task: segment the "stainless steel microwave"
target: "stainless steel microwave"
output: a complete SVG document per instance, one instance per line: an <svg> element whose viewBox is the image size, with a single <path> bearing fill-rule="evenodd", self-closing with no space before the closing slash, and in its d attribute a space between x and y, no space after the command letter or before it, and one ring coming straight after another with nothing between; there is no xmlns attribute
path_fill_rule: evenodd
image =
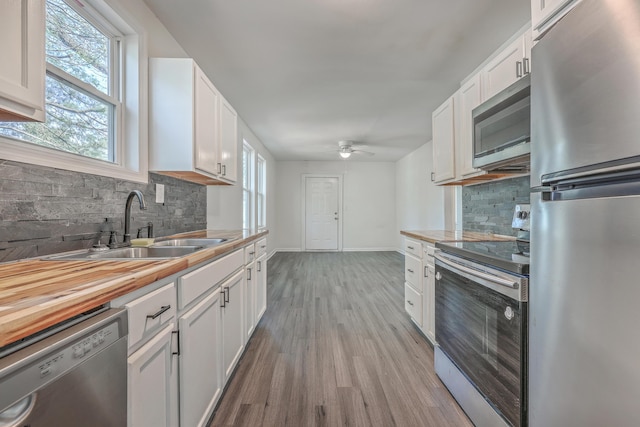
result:
<svg viewBox="0 0 640 427"><path fill-rule="evenodd" d="M530 102L530 75L527 75L485 102L473 110L473 167L493 171L516 172L524 172L529 170L530 158L531 125Z"/></svg>

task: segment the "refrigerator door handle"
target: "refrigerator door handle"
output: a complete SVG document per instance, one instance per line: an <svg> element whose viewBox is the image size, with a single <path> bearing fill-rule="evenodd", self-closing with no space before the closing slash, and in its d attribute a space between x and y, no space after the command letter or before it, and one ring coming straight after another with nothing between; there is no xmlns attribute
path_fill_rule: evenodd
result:
<svg viewBox="0 0 640 427"><path fill-rule="evenodd" d="M530 188L530 193L551 193L553 190L554 189L550 186L546 186L544 185L542 186L538 186Z"/></svg>

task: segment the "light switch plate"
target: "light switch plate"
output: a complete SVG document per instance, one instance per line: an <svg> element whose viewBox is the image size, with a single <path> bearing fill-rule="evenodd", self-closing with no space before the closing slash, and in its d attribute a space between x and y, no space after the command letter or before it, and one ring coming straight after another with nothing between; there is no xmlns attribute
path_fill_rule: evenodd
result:
<svg viewBox="0 0 640 427"><path fill-rule="evenodd" d="M156 184L156 203L164 203L165 197L165 189L163 184Z"/></svg>

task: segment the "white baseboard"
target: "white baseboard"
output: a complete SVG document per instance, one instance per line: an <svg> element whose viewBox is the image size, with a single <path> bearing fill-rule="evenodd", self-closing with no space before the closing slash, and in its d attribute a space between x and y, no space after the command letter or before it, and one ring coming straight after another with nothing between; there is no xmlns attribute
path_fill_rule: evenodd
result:
<svg viewBox="0 0 640 427"><path fill-rule="evenodd" d="M299 248L278 248L273 250L275 251L273 252L299 252L303 251Z"/></svg>
<svg viewBox="0 0 640 427"><path fill-rule="evenodd" d="M392 251L394 252L398 249L394 247L378 247L374 248L343 248L343 252L385 252Z"/></svg>

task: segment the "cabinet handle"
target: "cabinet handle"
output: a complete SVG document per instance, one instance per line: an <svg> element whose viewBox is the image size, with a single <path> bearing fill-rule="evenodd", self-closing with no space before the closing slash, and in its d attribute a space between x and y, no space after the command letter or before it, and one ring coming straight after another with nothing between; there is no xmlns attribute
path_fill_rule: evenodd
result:
<svg viewBox="0 0 640 427"><path fill-rule="evenodd" d="M521 61L517 61L516 64L516 74L517 78L519 78L523 77L523 62Z"/></svg>
<svg viewBox="0 0 640 427"><path fill-rule="evenodd" d="M257 271L260 272L261 272L261 263L263 262L259 261L257 263Z"/></svg>
<svg viewBox="0 0 640 427"><path fill-rule="evenodd" d="M217 173L220 174L222 173L222 165L221 163L217 163Z"/></svg>
<svg viewBox="0 0 640 427"><path fill-rule="evenodd" d="M407 303L412 306L415 305L409 300L407 300Z"/></svg>
<svg viewBox="0 0 640 427"><path fill-rule="evenodd" d="M261 248L264 248L262 249L266 248L266 245L261 245Z"/></svg>
<svg viewBox="0 0 640 427"><path fill-rule="evenodd" d="M222 308L226 307L226 289L222 288L221 293L222 293L221 300L221 306Z"/></svg>
<svg viewBox="0 0 640 427"><path fill-rule="evenodd" d="M424 277L428 277L428 266L425 266L424 269Z"/></svg>
<svg viewBox="0 0 640 427"><path fill-rule="evenodd" d="M407 246L408 249L414 250L414 247L412 246Z"/></svg>
<svg viewBox="0 0 640 427"><path fill-rule="evenodd" d="M150 319L154 320L162 314L169 310L172 307L169 305L165 305L167 306L161 306L161 307L156 313L145 316L149 319Z"/></svg>
<svg viewBox="0 0 640 427"><path fill-rule="evenodd" d="M251 280L251 270L252 270L251 268L247 268L247 271L248 275L247 280Z"/></svg>
<svg viewBox="0 0 640 427"><path fill-rule="evenodd" d="M250 253L249 251L249 255L254 255L255 253L255 251L251 251Z"/></svg>
<svg viewBox="0 0 640 427"><path fill-rule="evenodd" d="M229 292L230 290L228 286L227 285L227 290L224 294L224 302L228 304L229 302Z"/></svg>
<svg viewBox="0 0 640 427"><path fill-rule="evenodd" d="M411 269L407 269L408 272L413 274L415 272Z"/></svg>
<svg viewBox="0 0 640 427"><path fill-rule="evenodd" d="M173 355L180 355L180 344L179 331L172 331L172 335L175 335L176 337L176 345L177 351L173 351L172 354Z"/></svg>
<svg viewBox="0 0 640 427"><path fill-rule="evenodd" d="M523 70L525 75L528 74L530 74L531 70L530 69L530 59L525 57L523 60Z"/></svg>
<svg viewBox="0 0 640 427"><path fill-rule="evenodd" d="M222 165L222 175L225 176L226 176L226 165Z"/></svg>
<svg viewBox="0 0 640 427"><path fill-rule="evenodd" d="M435 180L435 172L431 172L430 176L431 182L434 182Z"/></svg>

